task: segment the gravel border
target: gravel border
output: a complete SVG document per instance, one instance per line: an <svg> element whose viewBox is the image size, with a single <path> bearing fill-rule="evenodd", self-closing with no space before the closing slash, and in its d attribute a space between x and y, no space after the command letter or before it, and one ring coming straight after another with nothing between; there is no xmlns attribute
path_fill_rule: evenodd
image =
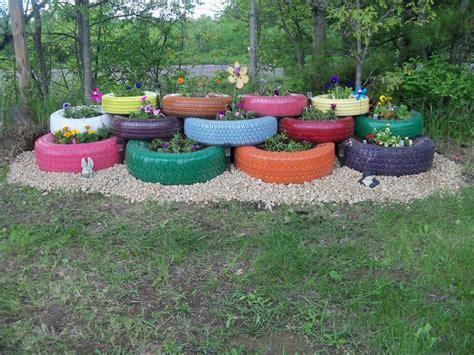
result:
<svg viewBox="0 0 474 355"><path fill-rule="evenodd" d="M81 191L87 193L101 193L107 196L119 196L135 202L150 200L164 202L204 203L237 200L235 201L264 203L267 208L281 204L317 204L323 202L343 202L351 204L366 201L377 203L397 202L404 203L440 192L457 193L463 185L462 178L462 168L454 162L435 154L433 169L429 172L413 176L393 177L379 176L380 185L373 189L360 185L358 181L362 174L347 167L336 167L332 175L301 185L282 185L268 184L252 178L233 168L208 182L185 186L165 186L158 184L141 182L130 175L125 165L120 165L97 172L92 178L82 178L80 174L48 173L40 171L36 166L34 152L23 152L12 162L7 178L7 183L16 183L37 188L47 193L54 190L69 191Z"/></svg>

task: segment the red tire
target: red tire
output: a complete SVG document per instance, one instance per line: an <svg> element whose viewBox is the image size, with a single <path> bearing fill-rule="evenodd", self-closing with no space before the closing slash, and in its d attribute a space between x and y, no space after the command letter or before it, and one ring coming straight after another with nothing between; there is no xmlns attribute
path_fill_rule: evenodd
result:
<svg viewBox="0 0 474 355"><path fill-rule="evenodd" d="M302 120L290 118L283 118L279 124L281 131L285 131L290 138L300 141L307 141L317 143L335 142L336 143L341 142L351 137L354 132L354 119L349 116L344 118L335 120L322 121Z"/></svg>
<svg viewBox="0 0 474 355"><path fill-rule="evenodd" d="M79 173L82 171L81 162L82 158L91 157L94 163L93 171L95 171L111 167L120 163L119 146L116 136L108 139L92 143L74 144L58 144L54 143L54 136L51 134L46 134L36 140L34 149L37 164L40 170L51 172L56 172Z"/></svg>
<svg viewBox="0 0 474 355"><path fill-rule="evenodd" d="M308 104L308 100L305 95L297 94L292 94L287 96L266 96L244 95L242 99L242 108L246 111L255 112L259 116L290 117L296 117L301 115Z"/></svg>

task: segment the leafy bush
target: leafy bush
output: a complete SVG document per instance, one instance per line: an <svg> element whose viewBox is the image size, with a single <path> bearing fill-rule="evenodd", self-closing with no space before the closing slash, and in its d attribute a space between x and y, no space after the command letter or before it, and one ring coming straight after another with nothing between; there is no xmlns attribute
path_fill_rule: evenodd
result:
<svg viewBox="0 0 474 355"><path fill-rule="evenodd" d="M75 119L88 118L96 117L102 115L102 113L99 106L89 105L91 106L73 107L69 106L64 108L64 117L69 118Z"/></svg>
<svg viewBox="0 0 474 355"><path fill-rule="evenodd" d="M151 142L148 147L150 150L162 153L184 153L193 152L204 148L196 142L189 139L179 133L176 133L171 140L156 139Z"/></svg>
<svg viewBox="0 0 474 355"><path fill-rule="evenodd" d="M465 67L450 64L439 56L434 56L427 64L418 59L411 59L404 63L402 67L387 73L381 78L383 83L390 92L414 103L420 106L427 105L437 107L441 107L447 104L454 108L468 111L472 109L472 104L474 101L474 77L470 70Z"/></svg>
<svg viewBox="0 0 474 355"><path fill-rule="evenodd" d="M333 120L337 119L336 113L335 113L334 109L330 109L326 111L322 111L313 107L314 106L310 106L306 108L305 109L301 117L302 120L319 120L317 121Z"/></svg>

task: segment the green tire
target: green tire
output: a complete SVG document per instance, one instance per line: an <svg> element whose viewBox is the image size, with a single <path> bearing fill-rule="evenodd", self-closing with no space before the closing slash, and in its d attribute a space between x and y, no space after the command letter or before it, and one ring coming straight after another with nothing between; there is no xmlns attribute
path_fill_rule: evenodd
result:
<svg viewBox="0 0 474 355"><path fill-rule="evenodd" d="M386 124L390 124L392 134L404 137L415 138L421 135L423 130L424 124L423 117L418 111L411 110L412 118L405 120L375 120L372 118L364 115L356 117L355 130L355 135L363 139L364 139L367 134L373 133L374 129L380 130L385 128Z"/></svg>
<svg viewBox="0 0 474 355"><path fill-rule="evenodd" d="M227 167L227 160L225 154L224 148L215 146L206 148L202 150L190 153L181 153L177 154L169 153L161 153L148 150L149 143L141 141L132 140L128 142L126 149L126 163L128 170L132 176L142 181L147 182L159 183L165 185L187 185L205 182L223 173Z"/></svg>

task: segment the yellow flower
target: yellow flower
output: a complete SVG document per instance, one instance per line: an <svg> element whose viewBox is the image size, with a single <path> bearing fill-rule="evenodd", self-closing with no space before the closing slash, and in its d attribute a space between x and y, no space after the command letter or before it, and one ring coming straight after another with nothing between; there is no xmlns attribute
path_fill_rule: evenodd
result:
<svg viewBox="0 0 474 355"><path fill-rule="evenodd" d="M382 94L379 98L379 100L381 103L385 103L387 101L387 97L383 95Z"/></svg>
<svg viewBox="0 0 474 355"><path fill-rule="evenodd" d="M91 134L95 134L96 131L94 130L88 130L88 134L93 135Z"/></svg>
<svg viewBox="0 0 474 355"><path fill-rule="evenodd" d="M177 79L177 83L180 85L182 85L185 81L186 80L182 77L180 77Z"/></svg>
<svg viewBox="0 0 474 355"><path fill-rule="evenodd" d="M65 138L69 138L71 135L71 133L67 131L63 133L63 135Z"/></svg>
<svg viewBox="0 0 474 355"><path fill-rule="evenodd" d="M239 62L235 62L233 66L228 66L228 74L229 72L228 80L230 83L235 84L236 88L243 88L243 86L249 82L249 77L247 74L248 71L246 66L241 66Z"/></svg>
<svg viewBox="0 0 474 355"><path fill-rule="evenodd" d="M77 129L73 129L71 132L72 135L77 135L78 134L78 130Z"/></svg>

